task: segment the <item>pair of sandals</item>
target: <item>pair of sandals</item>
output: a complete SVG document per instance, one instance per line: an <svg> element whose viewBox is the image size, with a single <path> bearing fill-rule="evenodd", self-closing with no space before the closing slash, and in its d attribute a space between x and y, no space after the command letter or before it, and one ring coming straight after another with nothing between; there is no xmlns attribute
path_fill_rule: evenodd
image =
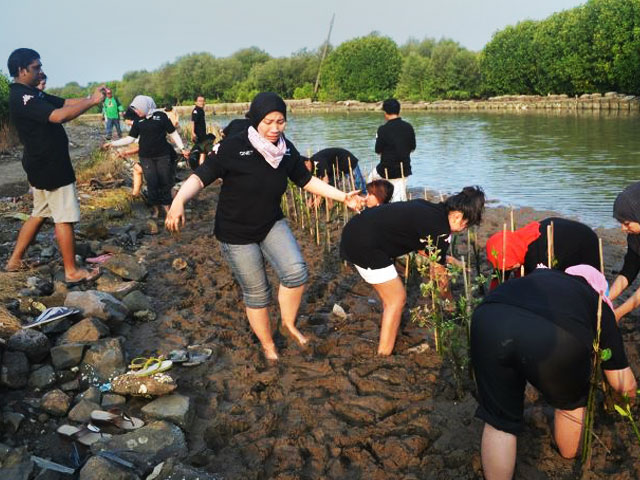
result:
<svg viewBox="0 0 640 480"><path fill-rule="evenodd" d="M107 440L111 438L111 434L102 432L101 428L92 422L105 425L112 425L120 429L129 431L138 429L145 425L144 421L136 417L131 417L122 411L114 409L109 411L95 410L91 412L91 423L81 427L68 424L62 425L57 429L57 433L63 436L86 446L90 446L101 440Z"/></svg>
<svg viewBox="0 0 640 480"><path fill-rule="evenodd" d="M188 367L196 366L202 364L210 358L213 352L212 349L199 345L190 345L185 349L173 350L169 353L168 357L173 363Z"/></svg>

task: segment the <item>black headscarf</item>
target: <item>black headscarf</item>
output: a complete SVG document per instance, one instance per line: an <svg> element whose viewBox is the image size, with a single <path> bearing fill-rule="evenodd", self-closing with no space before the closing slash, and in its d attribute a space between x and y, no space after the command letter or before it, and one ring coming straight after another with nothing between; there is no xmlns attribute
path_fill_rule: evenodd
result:
<svg viewBox="0 0 640 480"><path fill-rule="evenodd" d="M266 115L273 111L277 111L283 114L286 120L286 104L282 98L275 93L271 92L262 92L255 96L246 115L254 128L257 128L258 124L263 120Z"/></svg>
<svg viewBox="0 0 640 480"><path fill-rule="evenodd" d="M619 222L630 221L640 223L640 182L637 182L626 187L617 197L614 203L613 210L613 215Z"/></svg>

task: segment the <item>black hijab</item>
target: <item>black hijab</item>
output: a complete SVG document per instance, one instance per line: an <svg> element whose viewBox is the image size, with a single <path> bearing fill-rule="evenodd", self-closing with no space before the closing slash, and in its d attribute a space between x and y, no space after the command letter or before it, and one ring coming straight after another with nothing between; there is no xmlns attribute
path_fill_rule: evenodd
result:
<svg viewBox="0 0 640 480"><path fill-rule="evenodd" d="M255 96L251 103L250 108L246 116L250 121L252 126L256 128L266 115L273 111L277 111L283 114L286 121L286 104L280 96L272 92L262 92Z"/></svg>

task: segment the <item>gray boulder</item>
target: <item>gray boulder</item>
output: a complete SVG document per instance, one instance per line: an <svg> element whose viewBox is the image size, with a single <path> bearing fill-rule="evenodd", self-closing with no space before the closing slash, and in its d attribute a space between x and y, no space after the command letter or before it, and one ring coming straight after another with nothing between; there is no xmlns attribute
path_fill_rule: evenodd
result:
<svg viewBox="0 0 640 480"><path fill-rule="evenodd" d="M34 469L34 463L31 459L31 456L26 447L21 447L10 451L2 460L0 464L0 478L10 480L28 480L31 476Z"/></svg>
<svg viewBox="0 0 640 480"><path fill-rule="evenodd" d="M95 403L100 403L101 399L101 393L99 389L95 387L89 387L89 388L77 396L77 401L86 400Z"/></svg>
<svg viewBox="0 0 640 480"><path fill-rule="evenodd" d="M35 363L44 359L49 353L51 347L47 336L39 331L34 329L24 329L17 332L10 337L7 343L9 349L22 352L26 354L30 361Z"/></svg>
<svg viewBox="0 0 640 480"><path fill-rule="evenodd" d="M138 465L145 465L154 466L167 458L176 456L182 458L187 455L187 447L184 435L180 428L168 422L160 421L148 424L137 430L112 437L106 440L102 440L92 445L91 449L95 453L101 450L119 451L121 457Z"/></svg>
<svg viewBox="0 0 640 480"><path fill-rule="evenodd" d="M106 382L110 380L114 377L125 372L126 366L125 358L120 339L118 338L111 338L97 341L89 347L85 354L80 368L84 378L91 384Z"/></svg>
<svg viewBox="0 0 640 480"><path fill-rule="evenodd" d="M102 408L106 410L123 407L126 403L126 397L119 395L111 393L107 393L103 395L101 404Z"/></svg>
<svg viewBox="0 0 640 480"><path fill-rule="evenodd" d="M28 382L29 386L33 388L42 389L49 387L55 384L56 380L56 375L54 370L51 365L45 365L35 370L30 374Z"/></svg>
<svg viewBox="0 0 640 480"><path fill-rule="evenodd" d="M160 420L166 420L176 424L185 429L188 428L193 418L194 413L190 398L180 394L172 394L167 396L159 398L151 402L142 408L142 412L149 417Z"/></svg>
<svg viewBox="0 0 640 480"><path fill-rule="evenodd" d="M53 364L57 371L69 368L79 364L82 359L85 347L85 344L66 344L61 346L53 347L50 352Z"/></svg>
<svg viewBox="0 0 640 480"><path fill-rule="evenodd" d="M138 290L134 290L123 298L123 302L131 312L135 312L147 310L151 310L152 306L150 301L148 297Z"/></svg>
<svg viewBox="0 0 640 480"><path fill-rule="evenodd" d="M126 280L139 281L143 280L146 276L148 272L144 265L140 264L135 256L121 253L115 255L103 264L104 267L122 278Z"/></svg>
<svg viewBox="0 0 640 480"><path fill-rule="evenodd" d="M129 316L129 311L125 305L110 294L95 290L89 290L85 291L74 291L69 293L65 300L65 306L74 307L81 309L85 316L95 317L108 323L112 322L116 324L122 323Z"/></svg>
<svg viewBox="0 0 640 480"><path fill-rule="evenodd" d="M26 355L22 352L5 351L2 358L2 366L0 370L0 383L10 388L15 389L23 388L27 385L29 372L29 363Z"/></svg>

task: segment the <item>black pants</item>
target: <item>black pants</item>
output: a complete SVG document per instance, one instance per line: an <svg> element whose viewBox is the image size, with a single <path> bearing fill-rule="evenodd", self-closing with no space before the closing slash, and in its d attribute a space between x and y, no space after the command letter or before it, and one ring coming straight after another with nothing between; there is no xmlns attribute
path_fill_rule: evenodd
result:
<svg viewBox="0 0 640 480"><path fill-rule="evenodd" d="M514 434L519 433L523 426L524 394L527 381L539 390L550 405L557 409L570 410L586 405L591 369L591 346L569 332L540 316L519 307L497 303L487 303L478 307L474 313L471 326L471 356L478 389L479 407L475 415L497 429Z"/></svg>
<svg viewBox="0 0 640 480"><path fill-rule="evenodd" d="M170 206L172 201L171 192L175 179L173 165L169 154L151 158L140 158L140 163L142 167L148 191L148 200L151 205L155 205Z"/></svg>

